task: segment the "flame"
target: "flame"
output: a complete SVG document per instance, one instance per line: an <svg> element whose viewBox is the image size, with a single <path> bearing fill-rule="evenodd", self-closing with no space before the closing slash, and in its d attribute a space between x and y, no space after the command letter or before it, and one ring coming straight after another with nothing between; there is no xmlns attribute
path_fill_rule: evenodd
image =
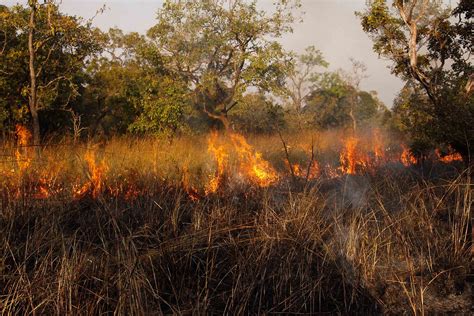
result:
<svg viewBox="0 0 474 316"><path fill-rule="evenodd" d="M313 160L310 165L309 170L308 179L311 180L316 178L320 176L321 174L321 169L318 162L315 160Z"/></svg>
<svg viewBox="0 0 474 316"><path fill-rule="evenodd" d="M451 147L448 148L449 152L449 153L443 156L440 150L438 149L435 150L437 157L441 162L446 163L450 163L454 161L463 161L462 156L458 153L454 151Z"/></svg>
<svg viewBox="0 0 474 316"><path fill-rule="evenodd" d="M96 162L95 151L88 150L85 155L84 158L88 166L89 172L89 182L85 183L81 188L74 190L73 194L75 198L81 198L90 191L93 198L97 198L102 191L104 186L103 178L108 168L104 160L97 164Z"/></svg>
<svg viewBox="0 0 474 316"><path fill-rule="evenodd" d="M29 145L30 140L32 136L29 130L24 126L17 124L16 127L16 134L18 138L18 144L19 148L16 149L15 155L20 172L21 173L29 168L31 164L31 159L28 155L28 151L25 147Z"/></svg>
<svg viewBox="0 0 474 316"><path fill-rule="evenodd" d="M335 168L329 164L326 164L324 168L325 176L330 179L333 179L339 177L339 174L338 170L340 170Z"/></svg>
<svg viewBox="0 0 474 316"><path fill-rule="evenodd" d="M233 133L229 135L236 151L237 151L240 162L240 171L248 177L251 182L261 187L267 187L269 186L278 180L278 175L274 169L270 165L267 161L263 159L261 153L253 150L252 146L248 144L244 137L238 134Z"/></svg>
<svg viewBox="0 0 474 316"><path fill-rule="evenodd" d="M38 183L38 191L35 195L34 197L37 199L46 199L50 197L51 195L50 191L49 190L48 180L44 178L41 178Z"/></svg>
<svg viewBox="0 0 474 316"><path fill-rule="evenodd" d="M402 144L401 146L403 150L403 151L400 158L401 163L405 166L408 167L417 163L417 159L413 155L409 149L409 148Z"/></svg>
<svg viewBox="0 0 474 316"><path fill-rule="evenodd" d="M300 177L305 177L305 173L301 166L300 165L295 163L293 166L293 169L295 176Z"/></svg>
<svg viewBox="0 0 474 316"><path fill-rule="evenodd" d="M206 194L215 193L218 189L224 177L225 169L228 162L228 155L226 151L224 146L220 145L217 145L218 137L218 132L213 131L210 136L208 140L208 151L213 154L217 165L217 169L215 175L211 179L207 185L205 191Z"/></svg>
<svg viewBox="0 0 474 316"><path fill-rule="evenodd" d="M314 179L319 176L321 172L320 167L317 161L313 160L310 165L309 168L309 174L307 169L303 168L301 165L296 163L292 164L293 172L296 177L305 178L307 177L309 181L310 180ZM286 166L290 171L291 173L290 166L287 160L283 160Z"/></svg>
<svg viewBox="0 0 474 316"><path fill-rule="evenodd" d="M296 177L305 177L306 175L304 171L301 166L297 163L294 163L290 165L288 161L288 160L285 159L284 162L286 167L291 173L291 169L293 169L293 172Z"/></svg>
<svg viewBox="0 0 474 316"><path fill-rule="evenodd" d="M344 142L344 147L340 155L340 161L341 165L340 170L345 174L349 174L353 175L356 174L357 164L358 160L357 155L357 151L358 139L354 137L348 137Z"/></svg>

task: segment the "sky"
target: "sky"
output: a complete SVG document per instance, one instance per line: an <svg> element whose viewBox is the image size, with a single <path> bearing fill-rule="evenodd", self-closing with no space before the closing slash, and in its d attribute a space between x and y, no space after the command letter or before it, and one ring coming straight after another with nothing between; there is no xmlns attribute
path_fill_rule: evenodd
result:
<svg viewBox="0 0 474 316"><path fill-rule="evenodd" d="M313 45L322 52L325 58L330 64L329 70L343 69L350 70L351 64L349 58L353 58L364 63L367 67L367 77L361 84L362 89L369 91L376 90L380 98L388 107L392 106L394 98L402 86L402 81L390 73L390 62L379 58L372 50L372 42L362 30L360 22L353 12L363 10L367 0L302 0L303 22L295 25L293 33L282 38L281 42L286 49L301 52L308 46ZM105 5L106 9L103 13L96 16L93 23L105 31L111 27L117 27L127 32L135 31L144 34L155 22L157 10L161 7L163 0L62 0L61 8L66 13L83 17L87 19L96 15L97 10ZM258 0L258 5L264 9L270 9L274 0ZM28 1L10 0L2 0L7 5L18 3L24 3Z"/></svg>

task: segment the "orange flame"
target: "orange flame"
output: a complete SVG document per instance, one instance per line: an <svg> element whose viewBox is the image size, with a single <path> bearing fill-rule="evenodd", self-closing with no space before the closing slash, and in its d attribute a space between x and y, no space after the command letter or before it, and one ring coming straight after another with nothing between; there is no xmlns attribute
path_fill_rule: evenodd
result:
<svg viewBox="0 0 474 316"><path fill-rule="evenodd" d="M35 195L35 198L38 199L46 199L50 197L51 195L50 190L49 192L48 180L43 178L42 177L39 181L38 186L38 191Z"/></svg>
<svg viewBox="0 0 474 316"><path fill-rule="evenodd" d="M417 163L417 159L413 155L409 149L409 148L402 144L401 146L403 149L403 151L400 158L401 163L405 166L408 167Z"/></svg>
<svg viewBox="0 0 474 316"><path fill-rule="evenodd" d="M354 137L350 137L345 140L343 149L340 155L340 161L341 165L340 170L345 174L349 174L353 175L356 174L357 164L358 161L357 156L357 151L358 139Z"/></svg>
<svg viewBox="0 0 474 316"><path fill-rule="evenodd" d="M321 169L318 162L315 160L314 159L311 163L309 170L308 179L311 180L316 178L320 176L321 172Z"/></svg>
<svg viewBox="0 0 474 316"><path fill-rule="evenodd" d="M208 151L213 154L217 165L217 169L215 174L209 182L206 187L205 192L206 194L215 193L218 189L223 179L225 171L226 166L228 162L228 155L225 150L224 146L220 145L217 145L218 137L217 132L213 131L210 136L208 140Z"/></svg>
<svg viewBox="0 0 474 316"><path fill-rule="evenodd" d="M104 184L103 177L107 170L107 166L103 159L98 165L96 162L95 153L89 149L85 154L84 158L87 163L89 171L89 182L85 183L80 189L75 190L73 194L75 198L81 198L90 191L93 198L97 198L103 190Z"/></svg>
<svg viewBox="0 0 474 316"><path fill-rule="evenodd" d="M30 167L31 163L31 159L28 155L28 152L26 148L17 148L15 155L20 172L22 172ZM17 124L16 127L16 134L18 138L18 143L19 147L26 147L29 143L32 136L29 130L24 126Z"/></svg>
<svg viewBox="0 0 474 316"><path fill-rule="evenodd" d="M251 182L261 187L267 187L269 186L278 180L278 175L274 169L270 165L267 161L263 159L261 153L253 150L252 146L248 144L244 137L238 134L230 134L230 137L240 159L240 171L247 176Z"/></svg>
<svg viewBox="0 0 474 316"><path fill-rule="evenodd" d="M302 166L296 163L292 164L293 172L296 177L305 178L307 177L309 181L310 180L314 179L319 176L321 172L320 167L317 161L313 160L310 165L309 168L309 172L308 174L308 169L303 168ZM290 169L290 166L287 160L284 160L285 164L288 169Z"/></svg>
<svg viewBox="0 0 474 316"><path fill-rule="evenodd" d="M296 177L305 177L305 173L302 169L300 165L296 163L291 164L291 167L290 165L288 162L288 160L284 160L285 165L291 173L291 168L293 169L293 172Z"/></svg>
<svg viewBox="0 0 474 316"><path fill-rule="evenodd" d="M438 149L435 150L435 152L439 160L444 163L450 163L454 161L463 161L462 156L458 153L454 151L450 146L449 149L449 153L445 155L442 155L441 151Z"/></svg>

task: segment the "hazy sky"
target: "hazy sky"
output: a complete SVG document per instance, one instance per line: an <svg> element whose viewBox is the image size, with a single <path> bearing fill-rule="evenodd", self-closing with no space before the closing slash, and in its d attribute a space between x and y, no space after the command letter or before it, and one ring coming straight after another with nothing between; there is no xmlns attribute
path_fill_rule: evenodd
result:
<svg viewBox="0 0 474 316"><path fill-rule="evenodd" d="M282 40L283 45L288 49L300 52L310 45L314 45L322 51L332 70L340 68L350 70L350 62L348 58L352 57L365 63L369 77L362 82L362 88L368 90L376 90L387 106L391 107L394 97L401 87L403 83L391 74L387 66L391 63L380 59L372 50L372 42L362 30L359 21L353 12L364 8L366 0L302 0L304 15L304 22L294 26L294 33L286 36ZM156 12L163 2L162 0L62 0L62 11L87 18L94 16L97 10L105 4L107 8L105 12L94 19L94 24L105 30L111 27L117 26L125 31L135 31L143 33L155 23ZM263 8L270 8L274 0L258 0L258 4ZM19 2L26 3L27 1L2 0L8 5Z"/></svg>

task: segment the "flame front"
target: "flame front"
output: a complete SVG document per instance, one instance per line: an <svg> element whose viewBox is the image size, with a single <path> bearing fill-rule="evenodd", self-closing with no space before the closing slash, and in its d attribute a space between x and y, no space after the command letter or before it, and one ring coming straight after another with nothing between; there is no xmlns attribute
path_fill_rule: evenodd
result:
<svg viewBox="0 0 474 316"><path fill-rule="evenodd" d="M95 152L91 150L88 150L85 155L84 158L88 166L89 172L89 182L85 183L80 189L75 190L73 194L75 198L80 198L89 192L90 192L93 198L97 198L103 190L104 184L104 180L103 178L108 169L106 164L103 159L98 165L96 162Z"/></svg>
<svg viewBox="0 0 474 316"><path fill-rule="evenodd" d="M449 148L449 153L445 155L442 155L440 150L438 149L435 150L437 157L441 162L446 163L450 163L454 161L463 161L461 154L460 154L456 152L450 147Z"/></svg>
<svg viewBox="0 0 474 316"><path fill-rule="evenodd" d="M268 162L262 158L262 154L253 150L253 149L247 142L243 136L233 133L230 137L240 160L240 171L249 178L250 181L261 187L267 187L274 183L278 180L278 175Z"/></svg>
<svg viewBox="0 0 474 316"><path fill-rule="evenodd" d="M344 174L348 174L352 175L356 174L358 158L357 160L357 151L358 139L354 137L350 137L345 140L343 149L340 155L340 161L341 165L340 169Z"/></svg>
<svg viewBox="0 0 474 316"><path fill-rule="evenodd" d="M222 182L224 177L225 169L228 163L228 155L223 145L218 145L218 133L215 131L213 131L210 136L208 140L208 150L213 156L215 160L217 165L217 169L214 176L211 179L207 185L205 191L206 194L215 193L218 189Z"/></svg>
<svg viewBox="0 0 474 316"><path fill-rule="evenodd" d="M417 163L417 159L413 155L409 149L409 148L402 144L403 151L400 157L400 160L403 165L407 167L408 167Z"/></svg>
<svg viewBox="0 0 474 316"><path fill-rule="evenodd" d="M290 166L287 160L284 160L285 165L290 171L291 173L291 167L293 170L293 172L296 177L303 178L307 178L308 180L312 180L316 178L321 175L321 170L319 164L316 160L310 161L310 166L309 164L308 169L303 168L300 164L294 163L290 168Z"/></svg>

